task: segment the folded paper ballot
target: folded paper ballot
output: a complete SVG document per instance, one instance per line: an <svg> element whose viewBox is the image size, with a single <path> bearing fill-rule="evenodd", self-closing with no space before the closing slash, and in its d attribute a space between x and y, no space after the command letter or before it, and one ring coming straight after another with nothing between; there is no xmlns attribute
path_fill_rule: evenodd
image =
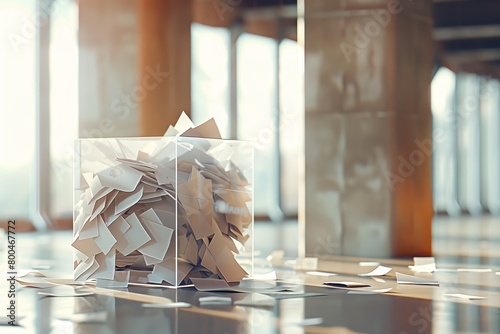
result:
<svg viewBox="0 0 500 334"><path fill-rule="evenodd" d="M439 282L435 280L409 275L404 274L397 272L396 274L397 282L398 284L417 285L439 286Z"/></svg>
<svg viewBox="0 0 500 334"><path fill-rule="evenodd" d="M341 282L324 282L323 285L339 288L354 288L371 287L371 285L365 283L357 282L343 281Z"/></svg>
<svg viewBox="0 0 500 334"><path fill-rule="evenodd" d="M192 307L192 305L188 303L184 302L171 302L173 303L157 304L150 304L148 303L142 304L142 307L146 308L163 309L168 308L166 309L173 308L188 308Z"/></svg>
<svg viewBox="0 0 500 334"><path fill-rule="evenodd" d="M229 283L238 282L251 273L238 262L237 255L242 252L253 252L252 232L253 228L253 146L250 142L222 140L216 124L212 119L196 127L183 112L175 126L169 128L164 137L80 139L76 141L74 227L72 245L74 249L74 280L84 282L90 279L97 279L99 283L113 286L119 272L135 271L133 275L119 274L120 287L130 282L164 284L175 286L190 284L192 278L209 278L222 279Z"/></svg>
<svg viewBox="0 0 500 334"><path fill-rule="evenodd" d="M379 266L372 271L368 273L360 274L357 275L359 276L368 277L383 276L389 273L392 269L393 268L383 266Z"/></svg>

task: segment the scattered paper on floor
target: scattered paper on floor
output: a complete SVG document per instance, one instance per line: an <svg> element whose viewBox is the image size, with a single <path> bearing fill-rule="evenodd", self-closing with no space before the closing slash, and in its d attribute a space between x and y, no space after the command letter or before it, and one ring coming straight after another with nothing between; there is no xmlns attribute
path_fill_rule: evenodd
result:
<svg viewBox="0 0 500 334"><path fill-rule="evenodd" d="M423 278L421 277L413 276L400 273L396 273L397 282L398 284L417 285L421 285L438 286L439 282L435 280Z"/></svg>
<svg viewBox="0 0 500 334"><path fill-rule="evenodd" d="M414 257L414 265L412 266L408 266L412 271L420 273L431 273L435 271L436 271L435 257Z"/></svg>
<svg viewBox="0 0 500 334"><path fill-rule="evenodd" d="M368 273L362 274L358 274L358 276L368 277L377 276L383 276L389 273L392 269L393 268L383 266L379 266L372 271Z"/></svg>
<svg viewBox="0 0 500 334"><path fill-rule="evenodd" d="M369 287L372 286L366 283L349 281L333 281L331 282L325 282L322 284L329 287L340 288L350 288L348 289L355 288Z"/></svg>

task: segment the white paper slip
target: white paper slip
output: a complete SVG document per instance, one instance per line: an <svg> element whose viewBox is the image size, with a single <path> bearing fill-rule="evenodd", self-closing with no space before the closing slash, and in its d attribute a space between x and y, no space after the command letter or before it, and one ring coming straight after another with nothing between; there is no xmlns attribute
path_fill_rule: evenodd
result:
<svg viewBox="0 0 500 334"><path fill-rule="evenodd" d="M450 298L462 299L471 300L480 300L484 299L484 297L471 295L463 294L446 294L443 296Z"/></svg>
<svg viewBox="0 0 500 334"><path fill-rule="evenodd" d="M23 286L33 288L40 288L40 289L52 287L56 286L56 284L49 282L46 278L40 277L27 277L25 278L21 278L17 279L17 282L21 284Z"/></svg>
<svg viewBox="0 0 500 334"><path fill-rule="evenodd" d="M435 271L436 271L436 266L434 257L414 257L414 265L412 266L408 266L412 271L422 273L431 273Z"/></svg>
<svg viewBox="0 0 500 334"><path fill-rule="evenodd" d="M496 275L500 276L500 272L496 272Z"/></svg>
<svg viewBox="0 0 500 334"><path fill-rule="evenodd" d="M377 276L383 276L389 273L392 269L393 268L383 266L379 266L372 271L368 273L362 274L358 274L358 276L368 277Z"/></svg>
<svg viewBox="0 0 500 334"><path fill-rule="evenodd" d="M47 276L38 270L30 269L20 269L16 271L16 278L21 278L26 276L35 277L45 277ZM4 271L0 273L0 277L9 277L13 275L8 273L10 272Z"/></svg>
<svg viewBox="0 0 500 334"><path fill-rule="evenodd" d="M188 303L184 302L173 302L175 303L157 304L142 304L142 307L147 308L154 308L158 309L171 308L187 308L192 307L192 305Z"/></svg>
<svg viewBox="0 0 500 334"><path fill-rule="evenodd" d="M362 266L378 266L381 264L378 262L371 262L365 261L363 262L359 262L359 265Z"/></svg>
<svg viewBox="0 0 500 334"><path fill-rule="evenodd" d="M294 325L303 326L314 326L319 325L323 323L323 318L319 317L315 318L310 318L304 319L298 322L293 323Z"/></svg>
<svg viewBox="0 0 500 334"><path fill-rule="evenodd" d="M435 265L435 258L433 257L415 257L413 258L414 262L415 267L416 266L432 264L434 263Z"/></svg>
<svg viewBox="0 0 500 334"><path fill-rule="evenodd" d="M371 277L373 280L379 283L385 283L386 281L384 279L377 277Z"/></svg>
<svg viewBox="0 0 500 334"><path fill-rule="evenodd" d="M80 297L93 295L94 293L92 290L85 287L80 287L60 286L55 286L57 287L43 289L37 293L44 296L57 297Z"/></svg>
<svg viewBox="0 0 500 334"><path fill-rule="evenodd" d="M307 275L318 276L327 277L331 276L335 276L338 274L328 272L314 271L310 271L306 272Z"/></svg>
<svg viewBox="0 0 500 334"><path fill-rule="evenodd" d="M458 267L457 272L468 272L485 273L492 272L492 269L488 268L459 268Z"/></svg>
<svg viewBox="0 0 500 334"><path fill-rule="evenodd" d="M435 271L436 271L436 265L434 264L425 264L427 265L409 266L408 267L408 268L415 272L422 273L431 273Z"/></svg>
<svg viewBox="0 0 500 334"><path fill-rule="evenodd" d="M439 286L439 282L432 280L414 276L402 274L397 272L396 274L397 282L398 284L419 285Z"/></svg>
<svg viewBox="0 0 500 334"><path fill-rule="evenodd" d="M366 283L354 282L347 281L343 281L341 282L324 282L323 285L340 288L355 288L370 287L372 286Z"/></svg>

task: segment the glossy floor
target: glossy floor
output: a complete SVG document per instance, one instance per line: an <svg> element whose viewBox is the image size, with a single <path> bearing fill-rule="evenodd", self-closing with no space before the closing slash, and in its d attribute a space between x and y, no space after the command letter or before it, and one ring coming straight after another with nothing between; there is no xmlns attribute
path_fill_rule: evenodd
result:
<svg viewBox="0 0 500 334"><path fill-rule="evenodd" d="M497 218L475 219L442 219L434 225L434 248L439 271L431 276L440 282L440 287L420 286L401 286L396 283L395 271L409 274L409 260L376 260L393 269L389 274L376 280L356 275L370 271L373 267L360 266L359 262L373 259L336 258L320 261L318 270L338 273L334 278L308 275L304 272L294 272L289 263L281 262L277 267L278 277L298 286L304 292L317 292L323 295L299 298L277 298L273 307L262 308L235 306L199 306L199 297L213 294L198 292L193 288L173 289L153 289L130 287L129 291L191 303L194 307L183 309L147 309L137 302L98 294L84 297L44 297L38 294L38 289L18 287L16 305L22 327L16 328L1 326L0 333L211 333L444 333L500 333L500 276L496 274L500 269L498 248L500 244L500 224ZM71 277L72 265L71 232L54 232L49 234L24 234L17 237L17 268L51 268L46 272L52 277ZM320 287L322 282L333 279L339 281L356 281L367 282L375 288L393 288L388 294L352 294L347 291ZM447 297L449 293L461 293L485 297L481 300L463 300ZM257 267L264 272L272 270L271 264L262 258L257 260ZM1 246L2 266L6 266L6 244ZM0 293L5 296L9 288L2 277ZM457 272L457 268L481 269L485 272ZM238 297L227 293L223 296Z"/></svg>

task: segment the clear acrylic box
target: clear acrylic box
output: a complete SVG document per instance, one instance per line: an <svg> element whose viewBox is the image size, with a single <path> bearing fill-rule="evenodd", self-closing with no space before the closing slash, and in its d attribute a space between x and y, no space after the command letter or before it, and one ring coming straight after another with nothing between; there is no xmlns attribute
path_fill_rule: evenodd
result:
<svg viewBox="0 0 500 334"><path fill-rule="evenodd" d="M97 280L97 285L109 287L126 285L130 282L161 284L177 287L191 283L191 278L219 278L229 283L238 282L244 277L253 275L253 226L254 222L253 205L253 146L250 142L229 140L171 136L164 137L79 139L75 141L73 246L74 250L74 278L78 281Z"/></svg>

